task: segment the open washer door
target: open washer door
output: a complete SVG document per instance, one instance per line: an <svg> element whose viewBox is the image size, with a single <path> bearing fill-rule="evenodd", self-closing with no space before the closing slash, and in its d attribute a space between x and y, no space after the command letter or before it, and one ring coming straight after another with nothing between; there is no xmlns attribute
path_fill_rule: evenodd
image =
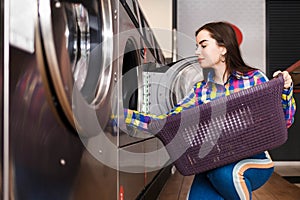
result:
<svg viewBox="0 0 300 200"><path fill-rule="evenodd" d="M200 66L198 62L197 57L189 57L180 60L174 63L159 68L155 67L150 67L145 69L146 85L146 90L149 91L148 99L146 100L148 107L144 108L144 111L147 112L159 115L160 114L164 114L168 112L181 100L185 97L192 88L195 83L203 80L206 73Z"/></svg>
<svg viewBox="0 0 300 200"><path fill-rule="evenodd" d="M73 0L63 1L41 0L39 3L39 30L37 39L40 47L39 51L39 67L47 84L50 100L60 119L65 123L80 133L80 124L74 115L74 104L72 104L72 100L74 92L80 94L85 102L79 106L85 106L89 109L94 109L98 117L100 126L105 126L109 118L109 113L107 103L109 100L109 89L111 84L113 51L113 26L111 2L102 0L84 1Z"/></svg>

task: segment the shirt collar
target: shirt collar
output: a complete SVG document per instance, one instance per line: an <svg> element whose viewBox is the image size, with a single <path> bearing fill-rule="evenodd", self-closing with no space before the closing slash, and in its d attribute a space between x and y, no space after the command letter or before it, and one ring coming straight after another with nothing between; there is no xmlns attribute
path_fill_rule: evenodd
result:
<svg viewBox="0 0 300 200"><path fill-rule="evenodd" d="M245 79L243 80L248 79L250 79L254 76L255 70L253 70L248 72L242 73L243 72L234 71L233 70L232 75L238 79Z"/></svg>
<svg viewBox="0 0 300 200"><path fill-rule="evenodd" d="M246 72L244 73L236 71L233 71L229 77L228 80L232 77L236 78L237 79L241 79L245 80L250 79L252 78L255 72L255 70L251 70L253 71ZM211 82L214 83L214 78L213 80L214 74L214 70L210 70L212 71L209 71L207 79L207 82Z"/></svg>

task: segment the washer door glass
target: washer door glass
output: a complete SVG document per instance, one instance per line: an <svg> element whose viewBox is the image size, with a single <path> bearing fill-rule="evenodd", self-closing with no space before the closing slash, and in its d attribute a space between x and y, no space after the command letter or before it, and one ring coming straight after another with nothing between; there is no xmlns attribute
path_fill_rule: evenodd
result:
<svg viewBox="0 0 300 200"><path fill-rule="evenodd" d="M57 100L70 122L74 125L72 111L72 97L73 89L79 90L86 102L96 108L102 106L100 105L107 96L111 80L113 52L113 35L112 14L110 1L82 1L82 3L71 3L72 1L65 2L51 1L39 1L39 15L41 35L48 72L50 74L51 80Z"/></svg>
<svg viewBox="0 0 300 200"><path fill-rule="evenodd" d="M204 75L203 71L198 62L196 57L189 57L191 58L186 58L179 61L175 63L168 65L170 66L168 70L160 75L160 72L152 75L159 75L157 79L152 80L151 86L150 107L150 113L163 114L173 109L175 105L183 99L190 92L194 85L196 83L204 79Z"/></svg>

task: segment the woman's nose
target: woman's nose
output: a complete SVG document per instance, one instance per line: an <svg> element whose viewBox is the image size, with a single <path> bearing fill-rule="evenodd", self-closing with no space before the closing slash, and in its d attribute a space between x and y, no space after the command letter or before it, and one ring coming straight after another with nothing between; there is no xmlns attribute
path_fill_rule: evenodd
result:
<svg viewBox="0 0 300 200"><path fill-rule="evenodd" d="M200 55L201 53L201 49L198 45L198 47L196 47L195 52L196 55Z"/></svg>

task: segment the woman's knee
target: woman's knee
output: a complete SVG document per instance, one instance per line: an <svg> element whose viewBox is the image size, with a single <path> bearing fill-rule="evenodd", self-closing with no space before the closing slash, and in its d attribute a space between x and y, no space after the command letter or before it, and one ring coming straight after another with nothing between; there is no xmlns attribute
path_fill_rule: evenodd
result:
<svg viewBox="0 0 300 200"><path fill-rule="evenodd" d="M212 200L210 199L217 200L224 200L224 199L215 189L211 184L206 175L207 174L198 174L196 175L195 176L192 185L188 194L188 199L191 200Z"/></svg>
<svg viewBox="0 0 300 200"><path fill-rule="evenodd" d="M222 185L227 186L232 185L232 172L233 166L231 165L225 165L227 166L220 167L213 170L207 173L207 176L212 184L215 185Z"/></svg>
<svg viewBox="0 0 300 200"><path fill-rule="evenodd" d="M210 181L214 187L225 199L236 200L240 200L240 197L238 191L237 193L236 184L233 182L235 181L234 179L233 170L234 164L226 166L222 167L221 167L211 171L208 173L208 177ZM246 187L250 190L246 192L248 196L251 192L251 188ZM243 175L238 175L241 176Z"/></svg>
<svg viewBox="0 0 300 200"><path fill-rule="evenodd" d="M266 183L269 179L273 173L274 169L272 166L271 168L265 169L254 169L256 168L246 170L244 173L244 177L247 179L248 179L251 184L252 190L256 190L257 189Z"/></svg>

